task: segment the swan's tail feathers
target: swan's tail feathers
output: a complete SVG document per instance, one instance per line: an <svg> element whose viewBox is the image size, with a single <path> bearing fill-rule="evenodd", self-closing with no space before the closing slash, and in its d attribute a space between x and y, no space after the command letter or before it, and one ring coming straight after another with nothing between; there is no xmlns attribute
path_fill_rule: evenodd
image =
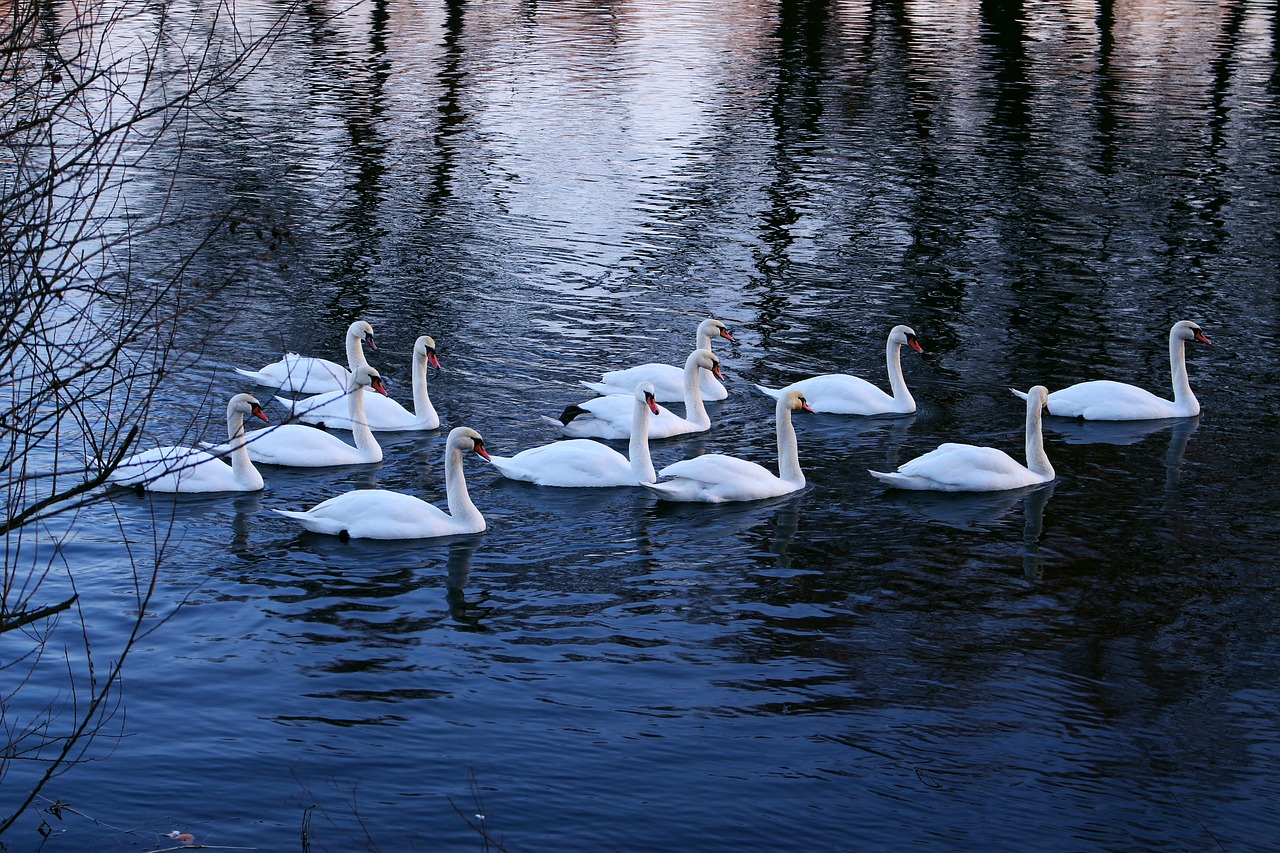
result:
<svg viewBox="0 0 1280 853"><path fill-rule="evenodd" d="M782 392L781 389L773 389L759 384L755 384L756 388L765 394L775 399L779 398Z"/></svg>
<svg viewBox="0 0 1280 853"><path fill-rule="evenodd" d="M258 371L248 370L240 368L233 368L237 373L241 375L252 379L259 384L265 386L276 385L275 381Z"/></svg>
<svg viewBox="0 0 1280 853"><path fill-rule="evenodd" d="M276 509L272 509L272 511L285 517L295 520L305 522L311 519L305 511L291 511Z"/></svg>
<svg viewBox="0 0 1280 853"><path fill-rule="evenodd" d="M669 498L673 493L673 491L668 483L656 482L641 482L638 484L659 498Z"/></svg>
<svg viewBox="0 0 1280 853"><path fill-rule="evenodd" d="M1009 390L1016 396L1025 401L1028 397L1027 392L1021 391L1017 389L1011 388Z"/></svg>
<svg viewBox="0 0 1280 853"><path fill-rule="evenodd" d="M890 472L888 473L869 470L869 473L878 480L891 487L904 488L908 488L911 482L908 476L897 472Z"/></svg>
<svg viewBox="0 0 1280 853"><path fill-rule="evenodd" d="M206 449L212 454L216 456L220 456L230 452L232 448L230 444L225 442L221 443L206 441L200 441L200 446Z"/></svg>
<svg viewBox="0 0 1280 853"><path fill-rule="evenodd" d="M611 387L605 383L601 382L590 382L582 381L579 383L592 391L601 395L609 395L617 393L617 389Z"/></svg>
<svg viewBox="0 0 1280 853"><path fill-rule="evenodd" d="M541 421L553 427L559 432L564 433L565 424L560 419L554 418L544 415L540 415L539 417Z"/></svg>
<svg viewBox="0 0 1280 853"><path fill-rule="evenodd" d="M275 395L273 399L288 410L291 416L297 414L296 408L299 401L289 398L277 395Z"/></svg>

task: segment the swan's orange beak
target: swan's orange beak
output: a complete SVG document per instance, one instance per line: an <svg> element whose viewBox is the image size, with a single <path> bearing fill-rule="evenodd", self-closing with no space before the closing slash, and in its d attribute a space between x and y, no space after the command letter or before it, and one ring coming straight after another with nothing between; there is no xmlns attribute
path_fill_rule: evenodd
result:
<svg viewBox="0 0 1280 853"><path fill-rule="evenodd" d="M364 342L367 343L372 350L377 351L378 347L372 334L367 334L364 339Z"/></svg>
<svg viewBox="0 0 1280 853"><path fill-rule="evenodd" d="M268 418L265 414L260 405L256 404L251 404L251 413L265 422L269 422Z"/></svg>
<svg viewBox="0 0 1280 853"><path fill-rule="evenodd" d="M731 333L727 327L725 328L721 328L719 333L721 338L723 338L733 342L736 342Z"/></svg>
<svg viewBox="0 0 1280 853"><path fill-rule="evenodd" d="M1199 342L1210 345L1212 345L1210 340L1201 330L1197 329L1194 333L1194 339Z"/></svg>
<svg viewBox="0 0 1280 853"><path fill-rule="evenodd" d="M488 462L490 460L490 456L483 445L483 441L477 438L474 442L474 451Z"/></svg>
<svg viewBox="0 0 1280 853"><path fill-rule="evenodd" d="M389 397L389 394L386 389L384 384L381 379L376 377L372 379L371 386L377 392Z"/></svg>
<svg viewBox="0 0 1280 853"><path fill-rule="evenodd" d="M802 411L810 413L815 413L814 411L807 402L807 400L801 400L802 405L801 408Z"/></svg>
<svg viewBox="0 0 1280 853"><path fill-rule="evenodd" d="M915 336L908 336L907 341L908 345L915 351L918 353L924 353L923 349Z"/></svg>
<svg viewBox="0 0 1280 853"><path fill-rule="evenodd" d="M430 366L438 370L442 369L436 353L434 349L427 349L427 359Z"/></svg>
<svg viewBox="0 0 1280 853"><path fill-rule="evenodd" d="M652 414L656 415L660 414L660 410L656 403L654 396L646 392L645 397L645 401L652 413Z"/></svg>
<svg viewBox="0 0 1280 853"><path fill-rule="evenodd" d="M718 363L712 366L711 370L714 376L718 379L722 381L726 381L724 376L721 371Z"/></svg>

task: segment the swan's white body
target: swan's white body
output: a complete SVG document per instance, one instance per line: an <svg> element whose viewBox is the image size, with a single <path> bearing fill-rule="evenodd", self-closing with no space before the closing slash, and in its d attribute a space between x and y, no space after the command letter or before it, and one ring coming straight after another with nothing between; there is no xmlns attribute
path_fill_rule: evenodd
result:
<svg viewBox="0 0 1280 853"><path fill-rule="evenodd" d="M331 391L344 392L350 381L350 372L359 364L368 364L363 352L363 342L367 341L372 349L377 349L370 324L364 321L356 321L349 326L344 340L349 366L345 367L326 359L302 356L295 353L288 353L279 361L267 365L255 371L235 368L237 373L255 380L259 384L292 393L315 394Z"/></svg>
<svg viewBox="0 0 1280 853"><path fill-rule="evenodd" d="M661 481L641 484L662 499L671 501L715 503L756 500L780 496L803 489L806 482L799 460L796 434L790 417L793 410L812 411L801 392L789 391L778 399L775 412L779 475L775 475L763 466L735 457L719 454L707 454L666 466L659 474Z"/></svg>
<svg viewBox="0 0 1280 853"><path fill-rule="evenodd" d="M303 512L274 510L279 514L298 522L309 531L341 537L392 540L420 539L482 532L487 527L484 518L469 497L463 467L463 452L470 449L487 459L481 435L471 428L459 427L452 430L447 439L445 455L445 477L448 512L413 496L382 489L356 490L327 500Z"/></svg>
<svg viewBox="0 0 1280 853"><path fill-rule="evenodd" d="M826 374L799 381L777 390L756 384L759 390L776 399L785 392L794 390L803 393L814 412L861 415L908 414L916 412L916 404L907 387L901 366L900 351L904 344L919 353L923 351L912 328L899 324L890 331L886 346L886 365L892 393L888 394L862 378L847 374Z"/></svg>
<svg viewBox="0 0 1280 853"><path fill-rule="evenodd" d="M347 427L353 430L354 447L336 436L311 426L296 424L285 424L251 433L236 441L247 446L250 458L257 463L291 467L324 467L376 463L382 460L384 452L364 420L365 388L370 386L381 395L386 393L377 371L365 365L358 365L354 371L344 402L348 409ZM212 452L225 453L236 443L229 443L212 448Z"/></svg>
<svg viewBox="0 0 1280 853"><path fill-rule="evenodd" d="M608 439L627 439L631 434L633 405L632 394L616 394L596 398L567 408L559 420L543 416L543 420L553 426L563 434L572 437L592 437ZM699 374L700 370L709 370L722 381L718 358L709 350L698 350L690 354L684 367L684 394L686 417L681 417L666 409L648 419L648 433L650 440L709 430L711 423L700 393Z"/></svg>
<svg viewBox="0 0 1280 853"><path fill-rule="evenodd" d="M415 343L412 367L412 387L415 407L411 412L397 401L385 396L368 398L365 403L367 425L375 432L420 431L437 429L440 425L440 419L429 397L427 375L428 367L439 368L434 339L423 334ZM295 418L305 423L321 425L331 429L353 429L345 399L346 393L332 391L297 400L276 396L276 401L287 407Z"/></svg>
<svg viewBox="0 0 1280 853"><path fill-rule="evenodd" d="M647 363L629 368L605 373L600 382L585 382L581 384L602 395L629 394L640 382L648 382L654 386L654 397L657 402L684 402L684 372L682 367L660 363ZM695 350L711 350L713 337L721 337L730 341L734 340L731 333L724 323L712 317L701 322L697 330ZM709 373L701 375L699 381L703 400L718 401L727 398L728 392L722 382Z"/></svg>
<svg viewBox="0 0 1280 853"><path fill-rule="evenodd" d="M1191 389L1185 359L1185 345L1189 340L1207 344L1212 343L1195 322L1180 321L1171 328L1169 339L1169 353L1174 401L1169 401L1130 384L1108 380L1087 381L1054 392L1048 396L1048 410L1051 415L1096 420L1122 421L1193 417L1200 413L1200 404ZM1019 396L1026 396L1011 388Z"/></svg>
<svg viewBox="0 0 1280 853"><path fill-rule="evenodd" d="M948 443L899 467L895 473L869 472L875 477L890 486L901 489L958 492L977 492L1015 489L1045 483L1054 479L1055 473L1044 450L1041 422L1049 391L1043 386L1035 386L1026 394L1027 404L1025 435L1026 465L1020 464L1006 453L994 448L962 444Z"/></svg>
<svg viewBox="0 0 1280 853"><path fill-rule="evenodd" d="M137 486L149 491L172 493L200 493L262 490L264 479L254 466L245 448L241 447L231 454L231 464L202 449L178 446L166 446L142 452L126 458L108 478L109 482L124 486ZM243 435L243 418L246 413L267 420L257 400L249 394L237 394L229 402L227 412L228 439L234 441Z"/></svg>
<svg viewBox="0 0 1280 853"><path fill-rule="evenodd" d="M631 486L654 482L657 478L650 455L648 431L649 415L661 412L654 401L653 386L645 381L637 385L632 397L632 427L627 456L597 441L590 439L571 439L529 449L510 457L490 456L489 461L507 478L548 486L569 487L596 487Z"/></svg>

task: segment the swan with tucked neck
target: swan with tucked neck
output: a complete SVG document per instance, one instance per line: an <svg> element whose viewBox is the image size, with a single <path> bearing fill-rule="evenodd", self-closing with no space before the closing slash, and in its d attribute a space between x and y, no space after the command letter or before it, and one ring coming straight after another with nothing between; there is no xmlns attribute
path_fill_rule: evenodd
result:
<svg viewBox="0 0 1280 853"><path fill-rule="evenodd" d="M542 420L554 427L563 434L572 437L592 437L608 439L629 439L632 427L632 397L627 394L605 396L567 407L559 419L542 416ZM651 417L648 424L649 439L657 439L684 434L710 430L711 422L701 395L698 371L710 371L718 379L723 380L718 358L709 350L693 351L686 360L683 376L686 416L681 418L666 408Z"/></svg>
<svg viewBox="0 0 1280 853"><path fill-rule="evenodd" d="M1087 381L1054 392L1048 396L1048 411L1053 416L1076 417L1086 420L1120 421L1194 417L1200 413L1200 405L1191 388L1185 358L1185 344L1192 341L1210 345L1210 341L1197 323L1184 320L1174 324L1169 333L1169 356L1174 400L1170 401L1130 384L1108 380ZM1022 392L1011 389L1016 395L1026 397Z"/></svg>
<svg viewBox="0 0 1280 853"><path fill-rule="evenodd" d="M886 473L871 471L872 475L889 486L902 489L965 492L999 491L1036 485L1052 481L1056 475L1044 449L1042 426L1042 413L1049 395L1045 386L1034 386L1026 394L1025 449L1027 464L1023 466L1003 451L994 448L964 444L948 443L899 467L897 472Z"/></svg>
<svg viewBox="0 0 1280 853"><path fill-rule="evenodd" d="M761 465L735 457L719 454L707 454L674 463L661 470L659 482L641 484L662 499L670 501L715 503L757 500L785 495L803 488L807 483L799 462L797 439L790 413L797 410L812 412L803 394L797 391L788 391L779 397L775 407L775 417L779 472L777 476Z"/></svg>
<svg viewBox="0 0 1280 853"><path fill-rule="evenodd" d="M592 439L570 439L525 450L510 458L493 455L488 459L504 477L546 486L583 487L634 486L655 481L657 477L652 463L649 446L648 423L650 415L661 413L655 402L653 384L643 382L638 384L632 395L632 421L628 455L624 455L610 447Z"/></svg>
<svg viewBox="0 0 1280 853"><path fill-rule="evenodd" d="M295 353L287 353L284 358L254 371L236 368L236 372L252 379L264 386L273 387L289 393L316 394L332 391L343 393L349 384L351 371L358 365L369 365L362 349L366 341L372 349L377 350L371 325L364 321L354 321L348 328L345 338L345 346L348 363L347 368L327 359L301 356Z"/></svg>
<svg viewBox="0 0 1280 853"><path fill-rule="evenodd" d="M918 353L924 352L914 331L906 325L897 325L890 331L886 344L886 366L892 394L888 394L864 379L847 374L825 374L798 381L780 389L773 389L757 384L757 388L775 399L785 392L793 390L802 392L815 412L859 415L910 414L915 412L916 404L906 385L900 358L901 347L906 345Z"/></svg>
<svg viewBox="0 0 1280 853"><path fill-rule="evenodd" d="M300 424L285 424L251 433L236 442L247 447L250 458L255 462L290 467L324 467L376 463L383 459L383 450L365 421L365 389L370 388L384 396L386 392L378 371L366 365L357 365L352 374L349 387L345 393L348 416L346 422L353 433L354 447L328 432ZM225 452L238 444L228 443L212 448L215 453Z"/></svg>
<svg viewBox="0 0 1280 853"><path fill-rule="evenodd" d="M427 431L440 427L440 419L430 399L428 391L428 368L440 369L435 340L430 335L421 335L415 342L412 360L412 385L414 408L411 412L390 396L372 397L365 401L367 425L375 432ZM276 401L287 407L295 418L305 423L315 424L332 429L353 429L344 398L346 392L328 392L297 400L276 396Z"/></svg>
<svg viewBox="0 0 1280 853"><path fill-rule="evenodd" d="M629 394L641 382L648 382L654 386L654 397L657 402L681 402L685 400L684 393L683 368L673 365L658 363L648 363L629 368L605 373L600 382L585 382L581 384L602 395ZM719 338L734 341L732 333L722 321L709 317L700 323L696 331L695 350L711 350L713 338ZM702 373L699 382L703 400L714 401L726 399L729 394L723 383L709 373Z"/></svg>
<svg viewBox="0 0 1280 853"><path fill-rule="evenodd" d="M296 521L309 531L337 536L344 541L355 538L391 540L421 539L483 532L486 527L485 519L469 497L463 465L463 453L470 451L488 459L482 436L473 429L458 426L449 433L445 451L445 478L448 512L411 495L380 489L364 489L348 492L325 501L305 511L273 510L279 514Z"/></svg>
<svg viewBox="0 0 1280 853"><path fill-rule="evenodd" d="M177 493L199 493L245 491L258 491L264 487L264 482L242 442L231 454L231 465L203 449L179 446L165 446L135 454L123 460L108 477L108 481L117 485L134 487L154 492ZM250 415L268 421L259 403L252 395L242 393L231 397L227 409L227 432L230 443L240 440L244 433L244 415Z"/></svg>

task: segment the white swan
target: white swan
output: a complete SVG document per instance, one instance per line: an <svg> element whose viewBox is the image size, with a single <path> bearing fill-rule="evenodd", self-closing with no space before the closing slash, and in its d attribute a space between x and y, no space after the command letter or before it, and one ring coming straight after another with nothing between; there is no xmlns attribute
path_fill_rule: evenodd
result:
<svg viewBox="0 0 1280 853"><path fill-rule="evenodd" d="M600 382L582 382L586 387L602 395L629 394L641 382L648 382L654 385L656 402L679 402L684 401L683 368L663 363L648 363L629 368L605 373ZM713 318L708 318L700 323L697 329L695 350L711 350L713 336L735 341L725 323ZM703 400L716 401L726 399L729 393L720 381L710 374L702 374L700 380Z"/></svg>
<svg viewBox="0 0 1280 853"><path fill-rule="evenodd" d="M633 486L656 481L656 476L649 450L648 423L650 414L657 414L661 411L654 400L653 385L643 381L634 389L631 434L627 456L597 441L590 439L570 439L525 450L512 457L490 456L489 461L507 478L546 486L583 487Z"/></svg>
<svg viewBox="0 0 1280 853"><path fill-rule="evenodd" d="M231 454L231 464L202 449L178 446L166 446L135 454L125 459L108 477L108 481L123 486L132 486L155 492L178 493L199 493L261 490L264 486L263 478L254 466L245 448L241 447ZM267 420L257 400L251 395L242 393L232 397L227 406L227 436L232 442L244 434L243 419L246 414Z"/></svg>
<svg viewBox="0 0 1280 853"><path fill-rule="evenodd" d="M1026 467L1002 451L994 448L962 444L948 443L899 467L896 473L869 472L875 477L890 486L903 489L960 492L1000 491L1045 483L1054 479L1055 472L1045 453L1041 423L1048 392L1044 386L1034 386L1026 395L1027 403L1025 433Z"/></svg>
<svg viewBox="0 0 1280 853"><path fill-rule="evenodd" d="M384 452L364 420L365 388L372 387L377 393L385 395L386 391L377 370L365 365L357 365L345 396L348 409L347 427L353 431L354 447L336 436L315 427L296 424L285 424L247 434L243 439L212 447L213 453L223 453L240 444L247 445L249 456L254 462L291 467L324 467L376 463L382 460Z"/></svg>
<svg viewBox="0 0 1280 853"><path fill-rule="evenodd" d="M481 435L473 429L458 426L449 433L445 453L445 477L448 513L414 496L382 489L354 490L327 500L305 511L272 510L279 514L297 521L309 531L337 536L344 541L351 538L395 540L428 538L482 532L487 527L484 518L469 497L463 467L463 452L471 449L484 458L488 458Z"/></svg>
<svg viewBox="0 0 1280 853"><path fill-rule="evenodd" d="M1169 334L1169 355L1174 398L1172 402L1130 384L1108 380L1087 381L1054 392L1048 396L1048 410L1051 415L1097 420L1122 421L1193 417L1200 413L1200 404L1191 389L1185 359L1185 342L1190 341L1212 344L1196 322L1183 320L1174 324ZM1011 389L1017 395L1026 398L1022 392Z"/></svg>
<svg viewBox="0 0 1280 853"><path fill-rule="evenodd" d="M780 496L803 489L806 482L799 460L796 435L791 416L793 410L812 411L803 394L797 391L789 391L779 397L775 409L779 476L760 465L735 457L719 454L707 454L674 463L662 469L658 476L666 479L642 485L663 500L689 502L709 502L750 501Z"/></svg>
<svg viewBox="0 0 1280 853"><path fill-rule="evenodd" d="M916 411L915 402L907 388L901 367L900 348L906 344L918 353L924 352L914 331L906 325L897 325L890 331L886 346L886 363L892 394L887 394L866 380L847 374L825 374L798 381L780 389L773 389L757 384L759 390L775 398L790 389L802 392L815 412L859 415L910 414Z"/></svg>
<svg viewBox="0 0 1280 853"><path fill-rule="evenodd" d="M559 419L542 416L542 420L552 425L563 434L572 437L593 437L609 439L625 439L630 437L632 421L632 397L629 393L599 397L566 408ZM723 380L718 358L709 350L698 350L690 354L686 361L684 371L684 394L686 417L680 417L666 409L650 418L648 426L649 439L657 439L709 430L711 423L700 393L699 370L709 370L719 379Z"/></svg>
<svg viewBox="0 0 1280 853"><path fill-rule="evenodd" d="M440 368L435 341L431 336L423 335L416 339L412 363L412 387L415 408L412 412L390 397L371 397L365 401L367 424L375 432L417 431L437 429L440 425L440 419L428 395L428 367ZM321 425L331 429L352 429L344 393L333 391L296 400L276 395L275 400L290 409L292 416L305 423Z"/></svg>
<svg viewBox="0 0 1280 853"><path fill-rule="evenodd" d="M368 364L361 345L366 341L373 350L377 349L370 324L364 321L356 321L349 326L344 340L348 362L347 368L326 359L301 356L295 353L288 353L279 361L267 365L255 371L235 368L236 372L252 379L264 386L274 387L292 393L317 394L329 391L344 392L350 381L350 370L361 364Z"/></svg>

